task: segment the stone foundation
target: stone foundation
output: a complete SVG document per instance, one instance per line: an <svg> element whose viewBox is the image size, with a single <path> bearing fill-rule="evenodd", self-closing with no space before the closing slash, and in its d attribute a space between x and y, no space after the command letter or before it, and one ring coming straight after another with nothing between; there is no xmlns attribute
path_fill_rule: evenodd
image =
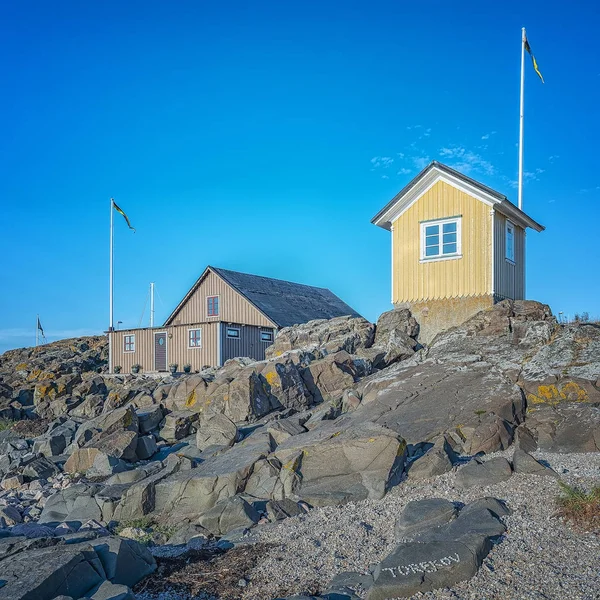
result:
<svg viewBox="0 0 600 600"><path fill-rule="evenodd" d="M494 302L494 296L489 295L475 296L443 299L411 303L399 303L394 306L398 308L409 308L420 325L418 340L423 344L429 344L437 334L452 327L462 324L477 313L492 306Z"/></svg>

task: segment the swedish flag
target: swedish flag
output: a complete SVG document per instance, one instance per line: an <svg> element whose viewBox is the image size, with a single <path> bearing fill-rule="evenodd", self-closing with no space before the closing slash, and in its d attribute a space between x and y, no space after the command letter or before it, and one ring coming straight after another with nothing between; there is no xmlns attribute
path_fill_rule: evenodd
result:
<svg viewBox="0 0 600 600"><path fill-rule="evenodd" d="M538 67L538 65L534 55L533 54L530 46L526 36L525 35L524 44L525 50L529 53L532 59L532 62L534 69L540 78L542 82L543 83L544 83L544 79Z"/></svg>
<svg viewBox="0 0 600 600"><path fill-rule="evenodd" d="M114 200L112 200L113 206L115 210L123 216L129 228L133 230L135 233L135 228L133 228L128 217L122 209L118 206Z"/></svg>

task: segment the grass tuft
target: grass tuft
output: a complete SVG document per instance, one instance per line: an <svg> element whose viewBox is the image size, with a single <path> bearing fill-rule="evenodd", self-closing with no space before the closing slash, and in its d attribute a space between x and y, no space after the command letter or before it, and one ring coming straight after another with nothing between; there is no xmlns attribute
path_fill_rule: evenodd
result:
<svg viewBox="0 0 600 600"><path fill-rule="evenodd" d="M578 529L587 531L600 532L600 486L594 486L589 491L584 489L569 485L561 481L558 482L561 489L561 494L557 497L556 501L559 507L558 515L564 518L570 522Z"/></svg>

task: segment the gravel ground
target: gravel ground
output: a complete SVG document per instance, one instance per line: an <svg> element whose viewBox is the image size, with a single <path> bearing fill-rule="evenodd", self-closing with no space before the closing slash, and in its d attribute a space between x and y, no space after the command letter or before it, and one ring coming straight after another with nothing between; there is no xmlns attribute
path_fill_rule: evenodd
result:
<svg viewBox="0 0 600 600"><path fill-rule="evenodd" d="M449 589L414 595L413 599L515 600L591 600L600 598L600 537L594 534L576 532L554 515L556 509L554 499L560 491L554 478L515 474L506 483L464 491L455 485L455 472L425 482L412 484L404 481L380 501L370 501L312 510L309 514L276 524L257 527L254 531L257 540L276 544L248 575L250 582L243 594L245 600L270 600L282 595L324 591L333 575L343 571L367 571L370 566L385 557L394 547L393 530L396 517L408 501L431 497L441 497L466 503L482 496L492 496L505 500L514 513L505 519L508 531L501 543L495 546L474 578ZM600 454L551 454L535 453L536 458L546 461L567 483L588 486L600 483ZM512 451L487 456L510 456Z"/></svg>

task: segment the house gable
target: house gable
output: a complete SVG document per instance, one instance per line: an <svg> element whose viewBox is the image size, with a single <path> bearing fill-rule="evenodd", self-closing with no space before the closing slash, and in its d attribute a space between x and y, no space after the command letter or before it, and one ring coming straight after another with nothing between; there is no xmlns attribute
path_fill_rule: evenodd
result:
<svg viewBox="0 0 600 600"><path fill-rule="evenodd" d="M192 323L197 323L218 321L268 327L278 326L214 271L208 267L166 321L164 326ZM218 297L218 315L208 315L207 297Z"/></svg>
<svg viewBox="0 0 600 600"><path fill-rule="evenodd" d="M510 202L505 196L443 164L434 161L422 171L404 188L372 219L372 223L390 231L393 222L397 219L439 182L442 181L502 213L523 228L530 227L540 232L545 228Z"/></svg>

